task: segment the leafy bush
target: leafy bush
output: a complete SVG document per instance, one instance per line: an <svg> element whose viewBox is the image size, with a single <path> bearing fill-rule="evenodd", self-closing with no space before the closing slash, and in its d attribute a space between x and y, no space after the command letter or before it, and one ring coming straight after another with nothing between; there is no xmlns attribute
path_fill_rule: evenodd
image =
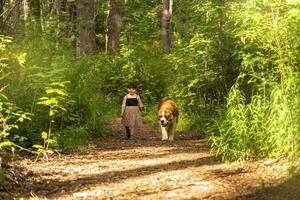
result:
<svg viewBox="0 0 300 200"><path fill-rule="evenodd" d="M11 37L0 36L0 70L1 74L0 81L1 79L0 100L0 139L0 168L2 161L2 157L7 149L8 148L13 151L16 146L11 140L16 139L22 140L24 137L17 134L13 134L14 130L19 128L19 124L23 123L25 120L30 119L30 113L22 111L22 109L10 101L4 93L4 91L9 85L4 82L9 74L9 67L7 63L8 59L6 52L7 44L11 42ZM19 64L22 64L21 60Z"/></svg>
<svg viewBox="0 0 300 200"><path fill-rule="evenodd" d="M221 117L210 131L214 152L225 160L232 160L283 155L294 159L299 158L299 110L299 71L297 68L299 61L299 32L295 32L295 27L299 27L300 18L299 5L288 2L277 2L247 1L247 2L232 4L232 11L230 19L236 21L237 26L234 32L235 36L241 39L236 50L241 61L240 74L239 78L231 89L227 99L226 108Z"/></svg>
<svg viewBox="0 0 300 200"><path fill-rule="evenodd" d="M68 127L62 131L60 141L62 148L67 151L79 151L85 149L91 142L91 136L87 129L84 127L70 126Z"/></svg>

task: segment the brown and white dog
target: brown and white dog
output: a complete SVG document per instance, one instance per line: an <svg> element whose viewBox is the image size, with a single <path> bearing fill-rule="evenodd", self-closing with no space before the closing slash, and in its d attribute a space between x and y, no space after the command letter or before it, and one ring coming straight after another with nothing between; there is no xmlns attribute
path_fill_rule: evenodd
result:
<svg viewBox="0 0 300 200"><path fill-rule="evenodd" d="M162 140L166 140L173 141L176 130L176 129L178 122L179 112L176 104L173 100L167 99L161 101L158 106L158 118L161 129L162 135Z"/></svg>

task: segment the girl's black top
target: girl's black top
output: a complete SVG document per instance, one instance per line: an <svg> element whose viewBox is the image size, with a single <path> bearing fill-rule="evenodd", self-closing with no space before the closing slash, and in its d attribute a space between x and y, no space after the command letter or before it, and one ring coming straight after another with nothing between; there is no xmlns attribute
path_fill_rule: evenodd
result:
<svg viewBox="0 0 300 200"><path fill-rule="evenodd" d="M127 98L126 101L126 106L138 106L138 102L137 98Z"/></svg>

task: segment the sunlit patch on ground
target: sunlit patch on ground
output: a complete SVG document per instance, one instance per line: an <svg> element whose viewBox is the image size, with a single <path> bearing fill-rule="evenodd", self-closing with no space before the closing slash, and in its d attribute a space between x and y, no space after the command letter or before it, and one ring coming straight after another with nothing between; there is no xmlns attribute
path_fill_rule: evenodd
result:
<svg viewBox="0 0 300 200"><path fill-rule="evenodd" d="M147 200L166 199L229 199L256 199L256 191L269 186L273 187L279 185L288 179L288 174L284 165L270 160L255 162L222 163L216 160L211 154L207 141L195 138L195 134L187 133L177 136L176 141L172 142L161 142L159 133L146 124L143 132L133 140L125 140L121 125L114 124L111 135L107 139L98 141L96 146L78 154L71 154L51 157L49 163L39 161L34 163L29 159L14 162L15 173L23 173L24 181L20 181L16 187L8 188L9 193L0 197L12 196L17 197L28 197L32 194L42 199L56 199L60 200L77 199L143 199Z"/></svg>

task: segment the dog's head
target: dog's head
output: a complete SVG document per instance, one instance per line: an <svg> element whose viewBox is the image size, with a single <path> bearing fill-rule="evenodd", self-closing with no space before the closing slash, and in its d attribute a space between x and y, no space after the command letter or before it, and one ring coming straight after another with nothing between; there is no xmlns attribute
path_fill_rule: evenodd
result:
<svg viewBox="0 0 300 200"><path fill-rule="evenodd" d="M158 118L160 125L164 127L168 126L169 123L174 119L174 115L170 110L166 109L163 109L159 110L158 114Z"/></svg>

